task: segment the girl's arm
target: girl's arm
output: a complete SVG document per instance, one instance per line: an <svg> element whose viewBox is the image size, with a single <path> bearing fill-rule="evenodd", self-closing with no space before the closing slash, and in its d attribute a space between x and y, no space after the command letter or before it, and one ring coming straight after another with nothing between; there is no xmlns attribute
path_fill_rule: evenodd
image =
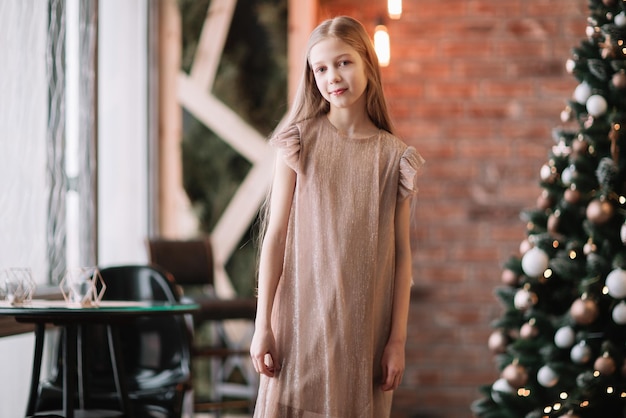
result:
<svg viewBox="0 0 626 418"><path fill-rule="evenodd" d="M382 357L383 379L382 389L385 391L394 390L398 387L401 381L405 366L405 347L407 336L407 327L410 298L410 290L412 279L412 260L410 244L410 197L398 202L395 215L395 245L396 249L395 274L392 313L392 319L390 335Z"/></svg>
<svg viewBox="0 0 626 418"><path fill-rule="evenodd" d="M257 312L255 322L255 329L250 348L252 362L256 371L270 377L274 376L276 367L280 364L277 357L274 336L271 326L271 315L276 291L283 267L287 231L296 179L296 173L284 163L280 155L276 160L275 170L270 201L270 212L267 227L262 245L259 266Z"/></svg>

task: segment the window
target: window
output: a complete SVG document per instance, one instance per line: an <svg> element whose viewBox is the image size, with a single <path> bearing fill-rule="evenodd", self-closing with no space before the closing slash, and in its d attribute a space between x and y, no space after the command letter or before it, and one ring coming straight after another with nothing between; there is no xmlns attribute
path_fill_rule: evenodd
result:
<svg viewBox="0 0 626 418"><path fill-rule="evenodd" d="M36 283L57 285L69 265L91 265L96 263L95 232L96 213L95 208L96 82L97 1L87 2L76 0L3 0L0 4L0 44L4 46L0 61L0 176L0 268L30 267Z"/></svg>

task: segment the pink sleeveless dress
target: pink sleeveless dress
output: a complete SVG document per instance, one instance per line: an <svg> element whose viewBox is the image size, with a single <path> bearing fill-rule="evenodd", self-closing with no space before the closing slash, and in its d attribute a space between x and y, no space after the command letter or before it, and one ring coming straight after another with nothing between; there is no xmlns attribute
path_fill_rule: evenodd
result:
<svg viewBox="0 0 626 418"><path fill-rule="evenodd" d="M416 172L424 161L413 147L409 147L396 137L383 130L368 138L351 138L340 135L325 115L293 126L272 138L271 143L279 148L280 156L297 174L296 183L288 229L283 274L279 282L272 315L272 328L275 335L281 371L273 378L261 377L254 418L382 418L390 416L392 392L383 392L381 358L390 330L395 264L394 239L394 217L397 202L414 194Z"/></svg>

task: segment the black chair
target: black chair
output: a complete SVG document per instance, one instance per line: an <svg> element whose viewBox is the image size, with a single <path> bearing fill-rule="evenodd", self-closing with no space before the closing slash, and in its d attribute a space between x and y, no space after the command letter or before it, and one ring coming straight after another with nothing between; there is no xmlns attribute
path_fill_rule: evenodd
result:
<svg viewBox="0 0 626 418"><path fill-rule="evenodd" d="M237 320L253 321L256 314L256 298L245 298L223 299L217 296L214 287L214 266L211 242L208 236L196 239L182 240L159 238L148 239L148 247L151 263L162 267L174 276L174 281L185 290L185 296L200 306L200 310L194 315L194 326L196 333L192 349L194 361L203 359L209 361L210 391L208 398L198 396L199 390L195 390L196 398L193 409L197 412L215 411L216 415L220 417L220 411L235 408L245 408L252 411L258 383L256 373L250 373L251 368L244 362L249 362L249 339L243 342L232 341L224 327L224 321ZM233 382L230 376L238 372L243 375L238 382ZM202 333L211 335L208 342L199 337ZM196 373L196 380L203 378Z"/></svg>
<svg viewBox="0 0 626 418"><path fill-rule="evenodd" d="M126 383L134 415L139 418L180 418L184 413L191 417L192 382L190 362L191 332L189 318L177 316L139 318L117 326L122 355L127 378ZM90 409L109 409L119 401L111 361L110 349L111 343L111 328L102 325L94 324L79 330L79 357L83 362L83 385L79 384L78 403L83 403ZM168 273L156 266L135 265L103 268L100 273L106 286L103 300L150 301L179 302L180 298L177 289ZM60 409L63 383L63 377L59 370L64 366L59 364L51 371L50 378L40 384L38 400L35 411L42 411ZM88 350L80 350L81 346L88 347Z"/></svg>

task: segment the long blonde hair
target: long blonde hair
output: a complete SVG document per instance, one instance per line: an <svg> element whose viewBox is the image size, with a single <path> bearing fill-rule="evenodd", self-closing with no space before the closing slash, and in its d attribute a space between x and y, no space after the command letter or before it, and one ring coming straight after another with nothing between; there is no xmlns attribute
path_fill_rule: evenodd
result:
<svg viewBox="0 0 626 418"><path fill-rule="evenodd" d="M340 16L324 21L314 29L309 38L306 51L304 67L289 115L279 127L277 131L298 122L328 113L330 109L329 103L323 98L316 85L314 76L309 59L311 49L319 42L330 37L338 38L358 52L364 63L366 77L368 81L365 93L366 97L366 110L369 117L376 126L391 133L393 129L386 102L383 92L379 62L371 40L362 24L357 20L348 16Z"/></svg>

